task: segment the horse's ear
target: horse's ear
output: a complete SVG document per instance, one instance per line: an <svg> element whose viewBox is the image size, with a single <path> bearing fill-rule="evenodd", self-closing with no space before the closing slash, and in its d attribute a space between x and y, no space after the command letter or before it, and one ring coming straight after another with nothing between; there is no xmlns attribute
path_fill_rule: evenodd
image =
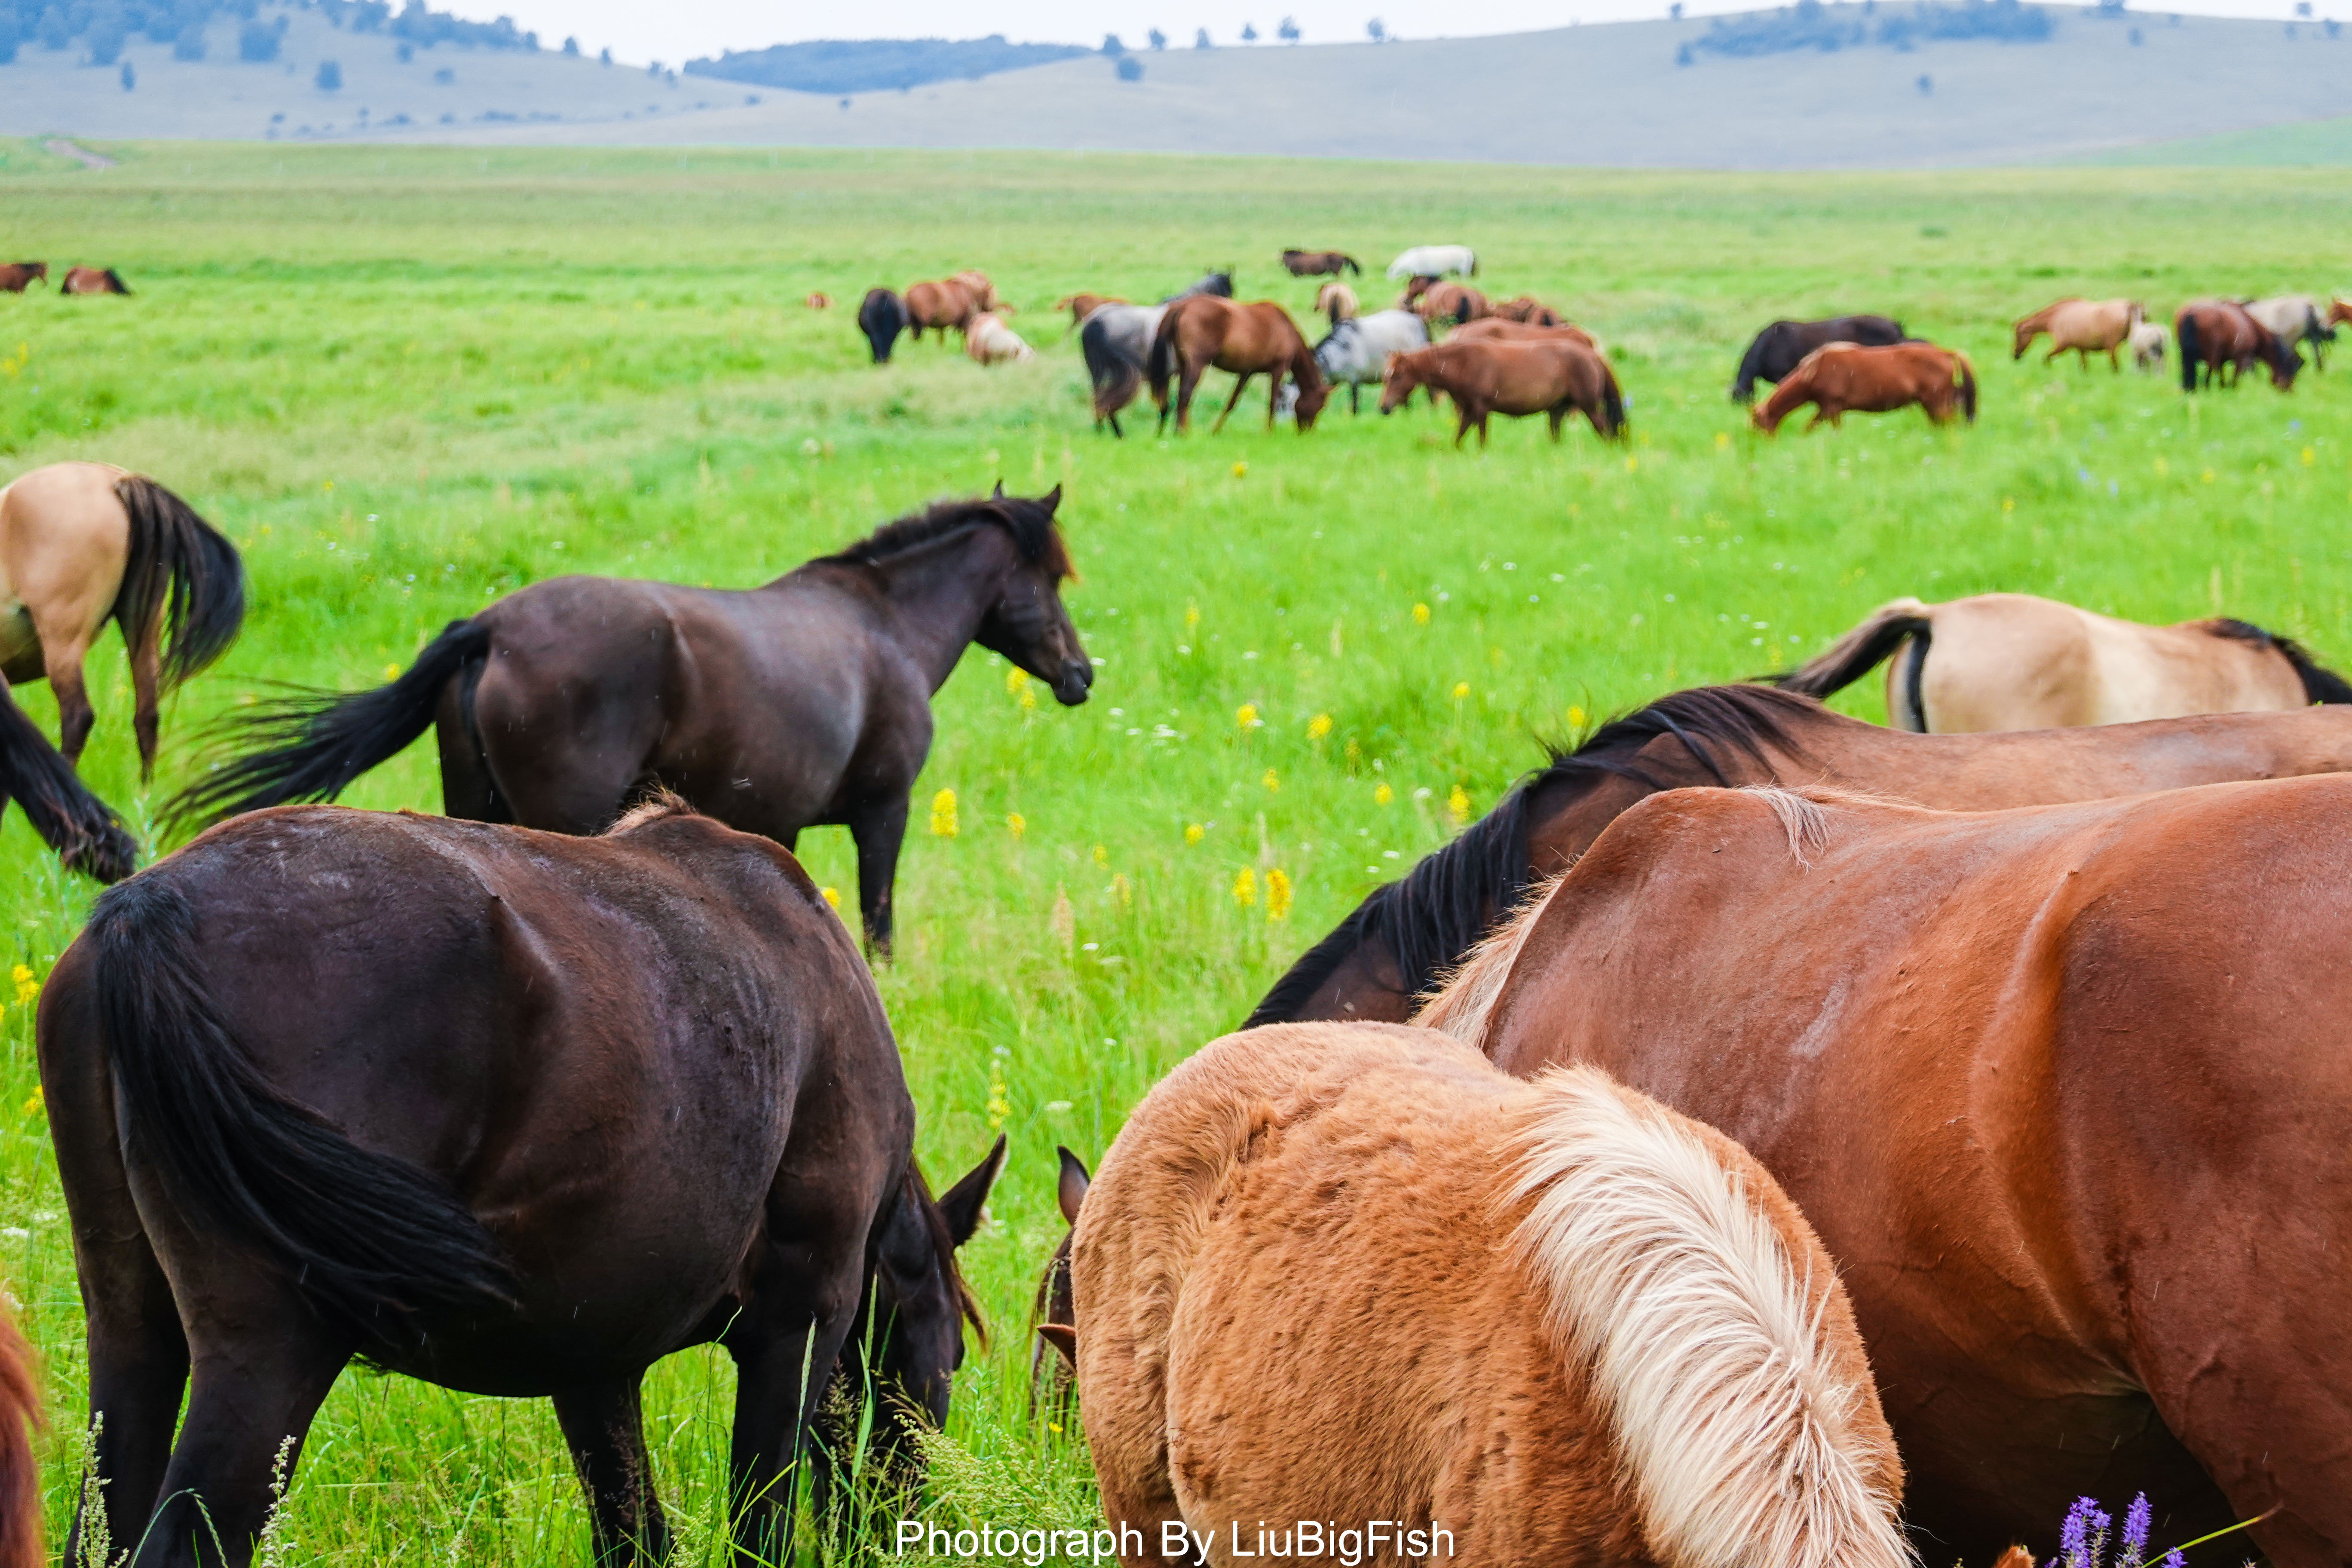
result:
<svg viewBox="0 0 2352 1568"><path fill-rule="evenodd" d="M1004 494L1003 483L1000 478L995 485L992 499L1002 499Z"/></svg>
<svg viewBox="0 0 2352 1568"><path fill-rule="evenodd" d="M1050 515L1056 511L1062 497L1062 487L1058 482L1050 491L1039 499L1040 502Z"/></svg>
<svg viewBox="0 0 2352 1568"><path fill-rule="evenodd" d="M1070 1325L1048 1322L1037 1325L1038 1335L1060 1354L1072 1369L1076 1371L1076 1329Z"/></svg>
<svg viewBox="0 0 2352 1568"><path fill-rule="evenodd" d="M1057 1184L1057 1204L1066 1222L1074 1226L1078 1217L1083 1202L1090 1187L1090 1175L1085 1163L1066 1147L1056 1145L1059 1161L1059 1175Z"/></svg>
<svg viewBox="0 0 2352 1568"><path fill-rule="evenodd" d="M986 1198L1003 1164L1007 1149L1007 1136L1001 1134L988 1155L937 1201L954 1245L961 1247L975 1233Z"/></svg>

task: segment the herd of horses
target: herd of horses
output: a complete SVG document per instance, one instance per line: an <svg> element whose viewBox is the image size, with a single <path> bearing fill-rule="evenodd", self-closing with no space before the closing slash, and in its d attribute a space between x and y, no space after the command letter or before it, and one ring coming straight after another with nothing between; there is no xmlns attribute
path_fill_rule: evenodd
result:
<svg viewBox="0 0 2352 1568"><path fill-rule="evenodd" d="M131 290L114 268L77 266L66 269L58 282L58 292L65 295L131 294ZM24 293L35 283L48 279L48 265L41 260L0 264L0 292Z"/></svg>

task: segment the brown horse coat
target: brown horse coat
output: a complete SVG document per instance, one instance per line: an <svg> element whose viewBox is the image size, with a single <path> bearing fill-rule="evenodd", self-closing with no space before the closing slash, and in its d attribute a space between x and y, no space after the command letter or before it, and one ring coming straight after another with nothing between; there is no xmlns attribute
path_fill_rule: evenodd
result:
<svg viewBox="0 0 2352 1568"><path fill-rule="evenodd" d="M1791 371L1750 416L1756 428L1770 436L1796 408L1811 404L1817 409L1808 429L1825 421L1837 426L1847 412L1890 412L1916 403L1933 424L1942 424L1961 414L1972 425L1976 415L1978 387L1967 357L1926 342L1912 342L1876 348L1833 342L1812 352Z"/></svg>
<svg viewBox="0 0 2352 1568"><path fill-rule="evenodd" d="M1344 272L1362 273L1360 264L1353 258L1336 250L1310 251L1286 249L1282 254L1282 263L1293 277L1326 275L1339 276Z"/></svg>
<svg viewBox="0 0 2352 1568"><path fill-rule="evenodd" d="M47 1562L44 1547L39 1470L27 1428L43 1426L33 1354L11 1316L0 1312L0 1568L41 1568Z"/></svg>
<svg viewBox="0 0 2352 1568"><path fill-rule="evenodd" d="M1908 1473L1907 1511L1944 1560L1987 1561L2015 1539L2044 1552L2074 1497L2149 1495L2174 1541L2259 1517L2251 1535L2276 1568L2339 1568L2352 1554L2352 1209L2341 1142L2352 1117L2352 1056L2342 1033L2352 974L2352 779L2330 774L2000 813L1945 815L1860 799L1715 790L1660 795L1622 816L1539 906L1425 1015L1521 1076L1568 1063L1593 1066L1735 1138L1777 1176L1838 1260Z"/></svg>
<svg viewBox="0 0 2352 1568"><path fill-rule="evenodd" d="M1492 302L1489 307L1492 316L1503 320L1539 326L1553 327L1566 324L1562 316L1530 295L1523 295L1510 300Z"/></svg>
<svg viewBox="0 0 2352 1568"><path fill-rule="evenodd" d="M1053 308L1057 311L1066 310L1070 312L1074 327L1082 325L1086 318L1101 306L1108 304L1124 304L1129 302L1122 298L1087 292L1078 292L1066 296L1056 301Z"/></svg>
<svg viewBox="0 0 2352 1568"><path fill-rule="evenodd" d="M1266 424L1272 426L1283 379L1287 374L1299 388L1294 415L1299 433L1308 432L1328 397L1328 388L1308 346L1286 311L1271 300L1245 304L1212 295L1190 295L1172 300L1159 323L1147 360L1147 374L1163 430L1171 410L1167 386L1171 371L1179 383L1172 408L1178 433L1188 430L1190 408L1201 376L1212 366L1237 375L1232 395L1212 428L1221 430L1254 374L1267 374L1271 381Z"/></svg>
<svg viewBox="0 0 2352 1568"><path fill-rule="evenodd" d="M1160 1528L1180 1520L1217 1568L1263 1555L1258 1528L1301 1557L1293 1521L1391 1525L1373 1561L1739 1568L1897 1568L1908 1560L1893 1516L1901 1477L1833 1267L1769 1175L1729 1141L1588 1072L1517 1084L1442 1035L1391 1026L1321 1025L1251 1031L1204 1047L1154 1089L1108 1150L1078 1215L1072 1250L1079 1397L1106 1511L1129 1568L1161 1564Z"/></svg>
<svg viewBox="0 0 2352 1568"><path fill-rule="evenodd" d="M1540 342L1565 339L1599 353L1597 342L1583 328L1555 319L1551 323L1529 322L1494 315L1461 324L1448 332L1444 341L1450 343L1486 341L1513 342Z"/></svg>
<svg viewBox="0 0 2352 1568"><path fill-rule="evenodd" d="M1430 325L1448 324L1457 325L1486 317L1492 312L1486 298L1477 289L1465 284L1438 281L1420 293L1412 302L1412 308Z"/></svg>
<svg viewBox="0 0 2352 1568"><path fill-rule="evenodd" d="M2053 342L2045 363L2070 351L2078 352L2080 364L2086 368L2089 353L2101 352L2109 357L2112 369L2120 373L2119 352L2143 317L2144 310L2137 301L2123 299L2092 301L2071 296L2056 301L2016 321L2013 332L2013 360L2021 360L2034 339L2046 331Z"/></svg>
<svg viewBox="0 0 2352 1568"><path fill-rule="evenodd" d="M1384 415L1407 400L1415 388L1428 386L1453 398L1458 413L1457 447L1474 426L1486 446L1489 416L1497 412L1513 417L1545 413L1555 442L1570 412L1582 412L1599 435L1619 439L1626 429L1622 395L1609 365L1591 349L1553 331L1549 341L1446 342L1391 357L1380 406Z"/></svg>
<svg viewBox="0 0 2352 1568"><path fill-rule="evenodd" d="M904 297L909 325L918 339L925 330L936 330L942 343L949 328L962 331L972 317L986 308L975 292L961 281L950 279L940 281L922 281L910 285Z"/></svg>
<svg viewBox="0 0 2352 1568"><path fill-rule="evenodd" d="M32 281L47 279L47 263L36 261L0 265L0 291L24 293Z"/></svg>
<svg viewBox="0 0 2352 1568"><path fill-rule="evenodd" d="M76 266L65 272L59 289L64 294L104 294L129 295L131 291L115 269Z"/></svg>
<svg viewBox="0 0 2352 1568"><path fill-rule="evenodd" d="M2175 335L2179 351L2183 391L2195 392L2200 384L2199 367L2203 364L2203 385L2231 384L2258 362L2268 366L2274 389L2290 391L2302 363L2296 352L2235 300L2197 300L2182 306L2175 320Z"/></svg>

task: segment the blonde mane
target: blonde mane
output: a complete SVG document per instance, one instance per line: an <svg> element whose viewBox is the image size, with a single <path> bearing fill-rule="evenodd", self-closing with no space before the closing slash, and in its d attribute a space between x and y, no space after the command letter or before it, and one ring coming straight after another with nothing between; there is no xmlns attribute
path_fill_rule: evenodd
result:
<svg viewBox="0 0 2352 1568"><path fill-rule="evenodd" d="M1470 949L1462 962L1441 976L1412 1019L1415 1026L1435 1029L1462 1043L1482 1050L1491 1012L1530 931L1553 891L1567 873L1562 873L1532 885L1508 920Z"/></svg>

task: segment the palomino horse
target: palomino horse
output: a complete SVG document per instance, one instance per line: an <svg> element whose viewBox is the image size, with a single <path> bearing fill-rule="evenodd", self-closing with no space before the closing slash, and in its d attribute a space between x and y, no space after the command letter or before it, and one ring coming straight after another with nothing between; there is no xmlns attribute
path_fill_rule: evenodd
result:
<svg viewBox="0 0 2352 1568"><path fill-rule="evenodd" d="M877 952L889 952L893 886L914 784L928 753L933 728L929 701L974 641L1048 684L1065 706L1085 702L1094 671L1058 595L1072 565L1054 520L1060 489L1036 500L1001 496L939 504L756 589L734 591L582 576L557 578L525 588L449 626L391 684L356 694L315 693L244 711L230 728L262 745L201 779L168 807L177 821L335 795L433 725L438 733L446 810L450 816L587 835L604 831L635 797L656 784L675 790L720 821L792 847L809 826L845 824L856 843L864 931Z"/></svg>
<svg viewBox="0 0 2352 1568"><path fill-rule="evenodd" d="M1565 318L1530 295L1522 295L1510 300L1489 302L1490 316L1510 321L1538 326L1553 327L1566 324Z"/></svg>
<svg viewBox="0 0 2352 1568"><path fill-rule="evenodd" d="M1881 315L1852 315L1810 321L1777 320L1757 334L1743 355L1729 393L1734 402L1751 402L1757 381L1779 383L1812 352L1832 342L1882 347L1904 342L1907 336L1900 323Z"/></svg>
<svg viewBox="0 0 2352 1568"><path fill-rule="evenodd" d="M1818 1232L1850 1294L1909 1479L1906 1511L1937 1562L1986 1562L2014 1540L2047 1552L2067 1503L2081 1495L2157 1500L2165 1535L2184 1540L2243 1521L2273 1568L2336 1568L2352 1559L2352 1348L2338 1321L2352 1284L2352 1194L2334 1177L2352 1109L2352 1055L2343 1039L2352 921L2352 779L2337 776L2223 784L2021 811L1952 816L1851 797L1705 790L1661 795L1622 816L1545 899L1423 1015L1522 1077L1570 1064L1596 1068L1730 1136L1771 1171Z"/></svg>
<svg viewBox="0 0 2352 1568"><path fill-rule="evenodd" d="M730 1482L740 1552L782 1563L798 1457L836 1363L860 1384L870 1363L889 1457L902 1459L898 1399L940 1418L972 1307L952 1254L975 1224L1003 1149L935 1204L911 1158L915 1115L890 1028L854 942L790 854L663 800L593 838L337 807L283 808L222 826L106 896L44 986L36 1039L84 1298L106 1526L140 1568L247 1563L272 1500L272 1456L303 1435L339 1372L353 1355L446 1387L552 1400L592 1508L598 1563L658 1562L670 1544L639 1425L638 1385L649 1364L683 1347L718 1341L739 1369ZM83 1514L66 1554L78 1563L94 1521Z"/></svg>
<svg viewBox="0 0 2352 1568"><path fill-rule="evenodd" d="M2324 347L2336 335L2313 296L2300 294L2273 297L2242 302L2247 312L2288 345L2309 344L2315 368L2324 370Z"/></svg>
<svg viewBox="0 0 2352 1568"><path fill-rule="evenodd" d="M2274 389L2290 391L2302 362L2294 350L2233 300L2204 300L2184 305L2176 317L2175 334L2179 345L2183 391L2195 392L2200 384L2200 366L2203 367L2202 384L2232 384L2257 362L2268 365Z"/></svg>
<svg viewBox="0 0 2352 1568"><path fill-rule="evenodd" d="M1339 322L1314 351L1317 364L1327 382L1349 387L1351 413L1360 413L1360 385L1382 383L1391 356L1425 347L1429 342L1425 324L1409 310L1387 310Z"/></svg>
<svg viewBox="0 0 2352 1568"><path fill-rule="evenodd" d="M77 266L67 269L60 285L60 293L71 295L128 295L132 292L115 269Z"/></svg>
<svg viewBox="0 0 2352 1568"><path fill-rule="evenodd" d="M1458 325L1490 315L1490 308L1483 293L1469 285L1441 281L1431 285L1413 300L1412 309L1433 328L1441 324Z"/></svg>
<svg viewBox="0 0 2352 1568"><path fill-rule="evenodd" d="M2110 360L2112 371L2120 372L2119 352L2145 315L2139 302L2123 299L2093 301L2073 296L2055 301L2015 322L2012 360L2021 360L2033 340L2046 331L2053 342L2045 364L2067 352L2077 352L2081 367L2086 368L2089 353L2104 353Z"/></svg>
<svg viewBox="0 0 2352 1568"><path fill-rule="evenodd" d="M1889 412L1916 404L1932 424L1948 423L1958 415L1973 425L1977 411L1977 384L1966 356L1919 341L1882 347L1833 343L1816 350L1783 378L1769 397L1750 415L1752 426L1769 437L1794 410L1810 404L1816 409L1807 429L1827 423L1838 426L1846 412Z"/></svg>
<svg viewBox="0 0 2352 1568"><path fill-rule="evenodd" d="M1360 312L1360 303L1355 291L1346 284L1335 280L1323 283L1318 289L1313 307L1317 313L1324 314L1335 328L1342 322L1356 318Z"/></svg>
<svg viewBox="0 0 2352 1568"><path fill-rule="evenodd" d="M1076 292L1057 300L1053 308L1057 311L1067 310L1071 313L1073 329L1081 327L1087 318L1102 306L1115 304L1123 305L1129 302L1120 298L1087 292Z"/></svg>
<svg viewBox="0 0 2352 1568"><path fill-rule="evenodd" d="M1548 416L1550 437L1556 442L1570 412L1581 412L1603 439L1622 439L1626 426L1622 399L1616 379L1604 360L1591 349L1559 335L1550 342L1444 342L1391 358L1379 407L1384 415L1408 400L1415 389L1426 386L1453 398L1457 413L1456 447L1474 426L1486 447L1489 417L1496 413L1516 417L1541 413Z"/></svg>
<svg viewBox="0 0 2352 1568"><path fill-rule="evenodd" d="M0 292L23 293L35 280L47 281L48 273L46 262L33 261L0 265Z"/></svg>
<svg viewBox="0 0 2352 1568"><path fill-rule="evenodd" d="M1386 276L1392 280L1414 277L1440 278L1450 275L1476 276L1478 268L1475 255L1469 247L1454 245L1436 245L1412 247L1401 253L1387 268Z"/></svg>
<svg viewBox="0 0 2352 1568"><path fill-rule="evenodd" d="M898 337L908 329L909 319L905 301L892 289L878 287L866 291L856 317L859 329L868 342L874 363L888 363Z"/></svg>
<svg viewBox="0 0 2352 1568"><path fill-rule="evenodd" d="M0 1568L42 1568L47 1561L44 1546L39 1471L27 1428L41 1426L40 1400L31 1352L12 1318L0 1312Z"/></svg>
<svg viewBox="0 0 2352 1568"><path fill-rule="evenodd" d="M1144 384L1148 359L1160 321L1169 306L1139 307L1115 303L1104 305L1089 314L1079 330L1081 349L1089 374L1097 430L1107 422L1114 437L1124 439L1118 415L1133 402Z"/></svg>
<svg viewBox="0 0 2352 1568"><path fill-rule="evenodd" d="M238 635L245 606L245 574L237 550L177 496L152 479L107 465L68 461L31 470L0 490L0 674L16 684L47 677L58 700L63 755L77 763L95 722L82 668L88 651L109 618L117 622L129 655L134 696L133 724L144 780L152 775L158 738L158 700L219 658Z"/></svg>
<svg viewBox="0 0 2352 1568"><path fill-rule="evenodd" d="M1771 679L1781 689L1824 700L1887 659L1886 704L1891 721L1906 731L1939 733L2050 729L2224 712L2292 710L2315 703L2352 703L2352 685L2315 663L2299 644L2241 621L2216 617L2161 626L2120 620L2047 599L2015 594L1987 594L1931 605L1910 597L1889 602L1808 664Z"/></svg>
<svg viewBox="0 0 2352 1568"><path fill-rule="evenodd" d="M1378 888L1276 983L1249 1016L1252 1025L1312 1018L1404 1019L1420 994L1521 903L1530 887L1574 863L1619 814L1649 794L1682 787L1812 783L1950 810L1985 810L2146 793L2215 782L2352 770L2352 710L2332 706L2285 713L2213 715L2119 725L1992 734L1920 735L1864 722L1773 688L1729 685L1678 691L1596 730L1573 752L1558 753L1446 846L1423 858L1404 879Z"/></svg>
<svg viewBox="0 0 2352 1568"><path fill-rule="evenodd" d="M1314 251L1286 249L1280 258L1283 265L1293 277L1329 275L1335 277L1347 273L1361 274L1361 265L1351 257L1336 250Z"/></svg>
<svg viewBox="0 0 2352 1568"><path fill-rule="evenodd" d="M1035 358L1034 351L994 313L983 311L971 319L966 329L966 349L969 358L984 366L1008 362L1030 361Z"/></svg>
<svg viewBox="0 0 2352 1568"><path fill-rule="evenodd" d="M1213 426L1213 434L1222 428L1254 375L1265 373L1271 379L1267 423L1272 427L1286 374L1299 388L1294 415L1299 433L1308 432L1328 399L1329 391L1304 339L1286 312L1273 300L1242 304L1213 296L1192 296L1169 305L1155 334L1146 367L1152 397L1160 411L1160 427L1165 429L1171 408L1167 385L1171 372L1178 382L1172 410L1179 434L1188 429L1190 407L1201 376L1212 366L1237 375L1232 395Z"/></svg>
<svg viewBox="0 0 2352 1568"><path fill-rule="evenodd" d="M961 282L952 279L940 281L920 281L909 286L903 299L910 329L919 341L925 330L935 330L942 344L950 328L961 331L974 315L985 308L972 290Z"/></svg>
<svg viewBox="0 0 2352 1568"><path fill-rule="evenodd" d="M1314 1557L1318 1536L1341 1561L1625 1564L1627 1568L1901 1568L1911 1562L1895 1514L1903 1477L1834 1264L1765 1169L1726 1138L1587 1069L1517 1083L1443 1035L1395 1026L1319 1025L1232 1035L1193 1054L1149 1094L1109 1149L1078 1216L1072 1254L1079 1401L1107 1518L1128 1568L1161 1564L1160 1530L1181 1522L1199 1560L1223 1568L1262 1557Z"/></svg>
<svg viewBox="0 0 2352 1568"><path fill-rule="evenodd" d="M1598 353L1598 342L1583 328L1556 319L1550 323L1524 322L1511 319L1492 316L1460 324L1446 334L1446 343L1461 343L1483 341L1513 342L1544 342L1566 339Z"/></svg>

